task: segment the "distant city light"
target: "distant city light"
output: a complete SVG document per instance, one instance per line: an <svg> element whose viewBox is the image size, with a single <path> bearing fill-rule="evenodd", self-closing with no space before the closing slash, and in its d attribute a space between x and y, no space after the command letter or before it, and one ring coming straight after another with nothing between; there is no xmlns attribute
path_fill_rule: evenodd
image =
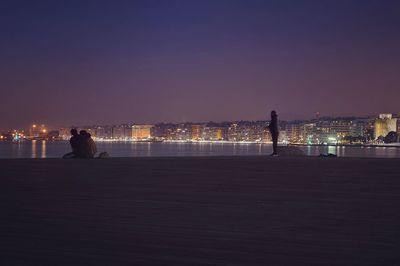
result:
<svg viewBox="0 0 400 266"><path fill-rule="evenodd" d="M75 127L79 130L87 130L96 141L168 142L180 142L211 143L215 142L228 143L271 143L271 138L268 128L269 120L264 121L248 121L193 123L166 124L162 123L153 125L143 124L131 124ZM279 121L279 142L283 144L322 145L381 144L399 142L400 130L400 121L395 114L382 114L376 117L364 118L342 118L318 117L310 120L296 121ZM1 132L0 140L69 140L71 127L62 128L57 130L51 129L42 124L32 124L28 131L18 130L11 130L7 132Z"/></svg>

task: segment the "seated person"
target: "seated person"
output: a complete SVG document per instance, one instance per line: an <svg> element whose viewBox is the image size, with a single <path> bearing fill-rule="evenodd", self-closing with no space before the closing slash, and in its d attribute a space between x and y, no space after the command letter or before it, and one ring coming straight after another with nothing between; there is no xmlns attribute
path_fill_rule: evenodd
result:
<svg viewBox="0 0 400 266"><path fill-rule="evenodd" d="M79 155L79 137L80 137L77 130L72 128L70 132L72 137L70 138L70 142L69 140L71 146L72 152L70 152L64 155L63 158L77 158Z"/></svg>
<svg viewBox="0 0 400 266"><path fill-rule="evenodd" d="M79 135L78 156L80 158L94 158L95 155L97 151L96 145L91 136L87 131L83 130L81 130Z"/></svg>

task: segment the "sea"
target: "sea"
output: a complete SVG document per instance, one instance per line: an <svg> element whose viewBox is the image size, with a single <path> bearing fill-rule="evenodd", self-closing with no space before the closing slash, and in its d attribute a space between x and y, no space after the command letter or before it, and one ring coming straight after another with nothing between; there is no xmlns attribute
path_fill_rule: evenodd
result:
<svg viewBox="0 0 400 266"><path fill-rule="evenodd" d="M212 143L202 142L196 143L184 142L180 143L172 142L97 142L97 148L99 152L108 152L111 157L163 157L186 156L242 156L269 155L272 151L272 145L264 143ZM69 141L38 141L5 142L7 141L0 142L0 158L60 158L66 153L70 151ZM400 148L396 147L370 147L348 146L297 146L308 156L316 156L329 153L335 154L339 157L361 157L384 158L400 158Z"/></svg>

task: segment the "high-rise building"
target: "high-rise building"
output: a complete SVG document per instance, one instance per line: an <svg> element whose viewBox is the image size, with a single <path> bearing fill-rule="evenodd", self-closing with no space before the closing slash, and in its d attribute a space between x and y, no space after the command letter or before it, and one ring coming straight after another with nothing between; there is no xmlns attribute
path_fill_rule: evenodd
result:
<svg viewBox="0 0 400 266"><path fill-rule="evenodd" d="M124 129L124 133L125 139L132 139L132 126L128 125L126 125Z"/></svg>
<svg viewBox="0 0 400 266"><path fill-rule="evenodd" d="M111 126L97 126L93 127L84 127L84 131L85 130L93 136L91 137L94 137L98 139L112 139L113 135L113 127Z"/></svg>
<svg viewBox="0 0 400 266"><path fill-rule="evenodd" d="M197 141L202 139L203 130L203 126L201 125L192 125L191 128L191 140Z"/></svg>
<svg viewBox="0 0 400 266"><path fill-rule="evenodd" d="M299 143L301 138L301 124L299 123L291 123L286 125L286 129L288 141L292 143Z"/></svg>
<svg viewBox="0 0 400 266"><path fill-rule="evenodd" d="M316 128L316 124L314 123L305 123L304 125L303 123L301 130L302 130L301 135L301 142L304 143L309 144L314 143L315 132Z"/></svg>
<svg viewBox="0 0 400 266"><path fill-rule="evenodd" d="M112 139L124 139L129 138L132 136L130 135L126 136L126 126L124 125L119 125L117 126L113 126L112 129Z"/></svg>
<svg viewBox="0 0 400 266"><path fill-rule="evenodd" d="M374 135L375 139L386 137L388 133L392 131L396 132L397 130L397 118L393 118L392 114L381 114L378 116L380 117L375 120L374 127Z"/></svg>
<svg viewBox="0 0 400 266"><path fill-rule="evenodd" d="M133 125L132 128L132 139L135 140L146 140L151 138L151 128L154 126L152 125Z"/></svg>
<svg viewBox="0 0 400 266"><path fill-rule="evenodd" d="M312 141L313 144L327 144L336 143L337 139L336 132L331 128L332 122L333 121L320 119L316 124L316 127L313 132L313 136Z"/></svg>
<svg viewBox="0 0 400 266"><path fill-rule="evenodd" d="M238 124L236 123L231 124L228 128L228 140L231 141L239 141L238 130Z"/></svg>
<svg viewBox="0 0 400 266"><path fill-rule="evenodd" d="M332 133L336 135L337 136L335 136L338 142L343 142L346 138L350 136L351 127L352 125L352 121L350 120L343 120L337 119L339 120L333 120L331 123L330 128Z"/></svg>
<svg viewBox="0 0 400 266"><path fill-rule="evenodd" d="M350 129L350 136L355 137L366 137L369 121L368 119L357 119L353 121L353 122Z"/></svg>

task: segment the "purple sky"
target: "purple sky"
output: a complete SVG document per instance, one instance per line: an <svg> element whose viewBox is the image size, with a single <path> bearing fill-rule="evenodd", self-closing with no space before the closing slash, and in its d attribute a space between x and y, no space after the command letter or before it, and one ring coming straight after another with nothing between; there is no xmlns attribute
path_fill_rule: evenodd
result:
<svg viewBox="0 0 400 266"><path fill-rule="evenodd" d="M400 1L393 0L331 1L258 1L190 0L172 1L1 1L0 17L0 128L25 127L34 122L58 126L75 124L114 124L128 122L139 123L268 119L270 109L276 109L282 119L311 118L317 110L323 115L368 115L383 112L400 112Z"/></svg>

